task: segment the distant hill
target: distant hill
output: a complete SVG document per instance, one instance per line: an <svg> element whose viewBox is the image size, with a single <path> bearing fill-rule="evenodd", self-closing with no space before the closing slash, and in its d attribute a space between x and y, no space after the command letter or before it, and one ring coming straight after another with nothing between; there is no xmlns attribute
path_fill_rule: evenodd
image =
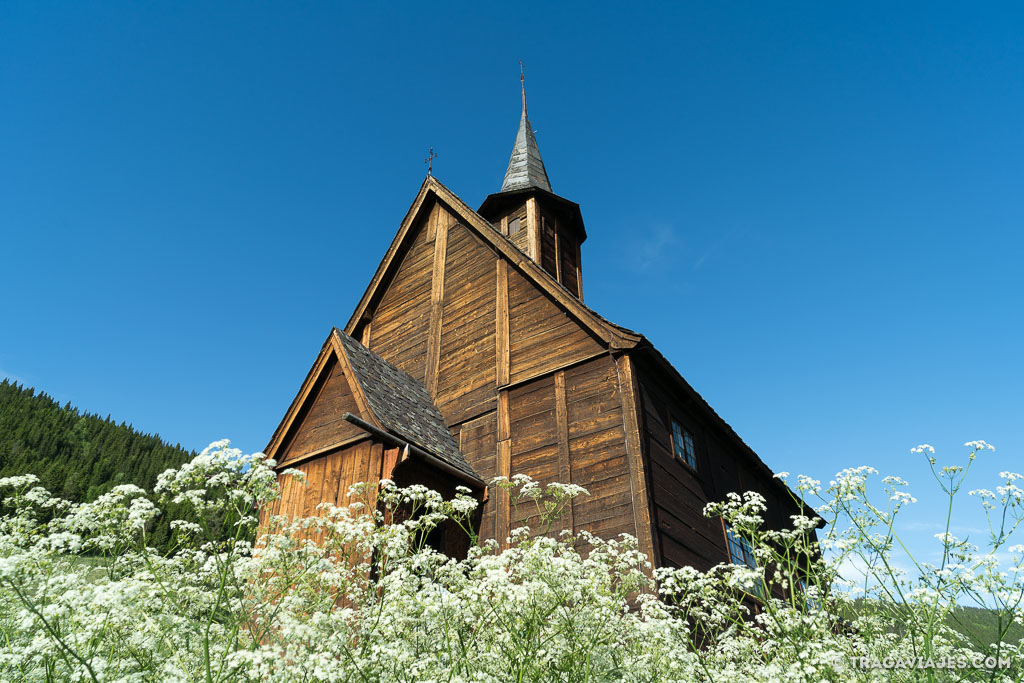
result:
<svg viewBox="0 0 1024 683"><path fill-rule="evenodd" d="M3 379L0 383L0 477L30 473L37 475L45 487L53 493L75 502L88 502L119 484L131 483L151 491L160 473L169 468L178 467L196 454L184 449L179 444L169 445L157 436L140 433L129 424L115 422L95 414L82 413L68 403L63 406L46 394ZM158 519L153 538L155 545L162 546L167 540L167 520Z"/></svg>

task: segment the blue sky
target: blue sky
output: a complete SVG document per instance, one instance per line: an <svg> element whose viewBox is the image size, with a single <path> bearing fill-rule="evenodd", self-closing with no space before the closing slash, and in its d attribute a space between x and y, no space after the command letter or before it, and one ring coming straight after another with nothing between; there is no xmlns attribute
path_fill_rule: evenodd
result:
<svg viewBox="0 0 1024 683"><path fill-rule="evenodd" d="M911 518L926 528L940 508L926 499L927 471L907 450L922 441L935 445L941 457L960 456L962 442L983 437L999 449L980 463L978 487L1001 469L1018 469L1024 440L1024 361L1021 354L1024 235L1024 13L1017 4L881 3L705 3L662 7L613 3L464 3L12 3L0 5L0 373L196 450L224 436L246 451L262 449L331 327L346 322L420 185L428 146L438 150L434 174L474 207L500 186L519 118L519 58L526 64L531 117L555 192L580 203L590 238L582 250L585 301L605 316L647 335L772 468L826 478L843 467L865 464L908 478L921 501ZM977 527L968 505L957 517Z"/></svg>

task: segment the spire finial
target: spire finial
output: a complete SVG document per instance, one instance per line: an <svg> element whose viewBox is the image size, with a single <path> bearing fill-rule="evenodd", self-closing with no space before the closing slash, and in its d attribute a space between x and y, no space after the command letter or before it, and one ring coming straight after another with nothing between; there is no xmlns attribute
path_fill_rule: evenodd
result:
<svg viewBox="0 0 1024 683"><path fill-rule="evenodd" d="M527 116L527 104L525 86L525 72L522 60L520 60L520 74L522 93L522 112L518 131L501 190L503 192L534 187L550 192L551 188L530 122Z"/></svg>
<svg viewBox="0 0 1024 683"><path fill-rule="evenodd" d="M424 162L427 166L427 176L432 176L432 161L438 156L434 151L432 145L429 150L428 158L425 158Z"/></svg>
<svg viewBox="0 0 1024 683"><path fill-rule="evenodd" d="M523 61L519 60L521 71L522 102L523 115L526 115L527 109L526 95L525 86L525 76L524 72Z"/></svg>

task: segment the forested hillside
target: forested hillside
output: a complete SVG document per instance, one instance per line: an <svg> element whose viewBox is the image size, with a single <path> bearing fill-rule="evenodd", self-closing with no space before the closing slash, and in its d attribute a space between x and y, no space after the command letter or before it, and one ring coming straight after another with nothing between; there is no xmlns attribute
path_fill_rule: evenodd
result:
<svg viewBox="0 0 1024 683"><path fill-rule="evenodd" d="M130 425L92 414L82 413L69 403L62 406L48 395L3 379L0 383L0 477L29 473L40 476L42 485L58 496L77 502L92 500L120 483L132 483L151 491L159 474L168 468L176 467L195 455L178 445L168 445L157 436L139 433ZM158 521L153 534L158 545L166 540L166 521Z"/></svg>

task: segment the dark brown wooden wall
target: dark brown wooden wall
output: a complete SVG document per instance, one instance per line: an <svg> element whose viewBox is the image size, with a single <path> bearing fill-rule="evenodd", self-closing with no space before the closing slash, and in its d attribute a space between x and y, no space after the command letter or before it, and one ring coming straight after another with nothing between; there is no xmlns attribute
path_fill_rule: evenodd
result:
<svg viewBox="0 0 1024 683"><path fill-rule="evenodd" d="M513 383L566 365L583 358L591 357L604 351L602 344L595 340L583 326L569 316L555 303L539 292L536 287L517 271L510 269L508 275L508 296L510 335L511 374L510 379Z"/></svg>
<svg viewBox="0 0 1024 683"><path fill-rule="evenodd" d="M422 221L416 235L375 312L371 326L369 348L418 380L423 381L426 373L426 343L430 326L432 274L434 267L435 239L439 221L450 221L451 217L436 204Z"/></svg>
<svg viewBox="0 0 1024 683"><path fill-rule="evenodd" d="M455 225L448 232L444 277L443 305L440 329L440 349L435 403L449 424L457 424L496 408L496 338L496 270L497 256L464 226Z"/></svg>
<svg viewBox="0 0 1024 683"><path fill-rule="evenodd" d="M705 570L716 564L730 561L721 520L705 518L702 511L707 503L724 499L729 492L757 491L765 496L768 507L767 522L771 528L781 528L795 511L794 505L783 498L768 474L760 472L752 466L748 455L692 395L664 379L664 372L652 364L640 363L638 377L642 403L643 438L651 489L651 511L662 563L671 566L689 565ZM698 467L693 471L673 455L670 419L674 418L694 435Z"/></svg>
<svg viewBox="0 0 1024 683"><path fill-rule="evenodd" d="M370 348L425 383L467 459L483 479L525 473L543 482L560 481L576 483L592 489L592 496L575 504L572 513L575 527L610 537L622 532L637 533L627 463L620 391L615 363L602 343L511 264L500 260L492 248L465 226L442 204L434 203L412 237L409 250L369 319ZM524 508L515 519L506 497L492 489L482 516L481 535L502 539L527 516Z"/></svg>

